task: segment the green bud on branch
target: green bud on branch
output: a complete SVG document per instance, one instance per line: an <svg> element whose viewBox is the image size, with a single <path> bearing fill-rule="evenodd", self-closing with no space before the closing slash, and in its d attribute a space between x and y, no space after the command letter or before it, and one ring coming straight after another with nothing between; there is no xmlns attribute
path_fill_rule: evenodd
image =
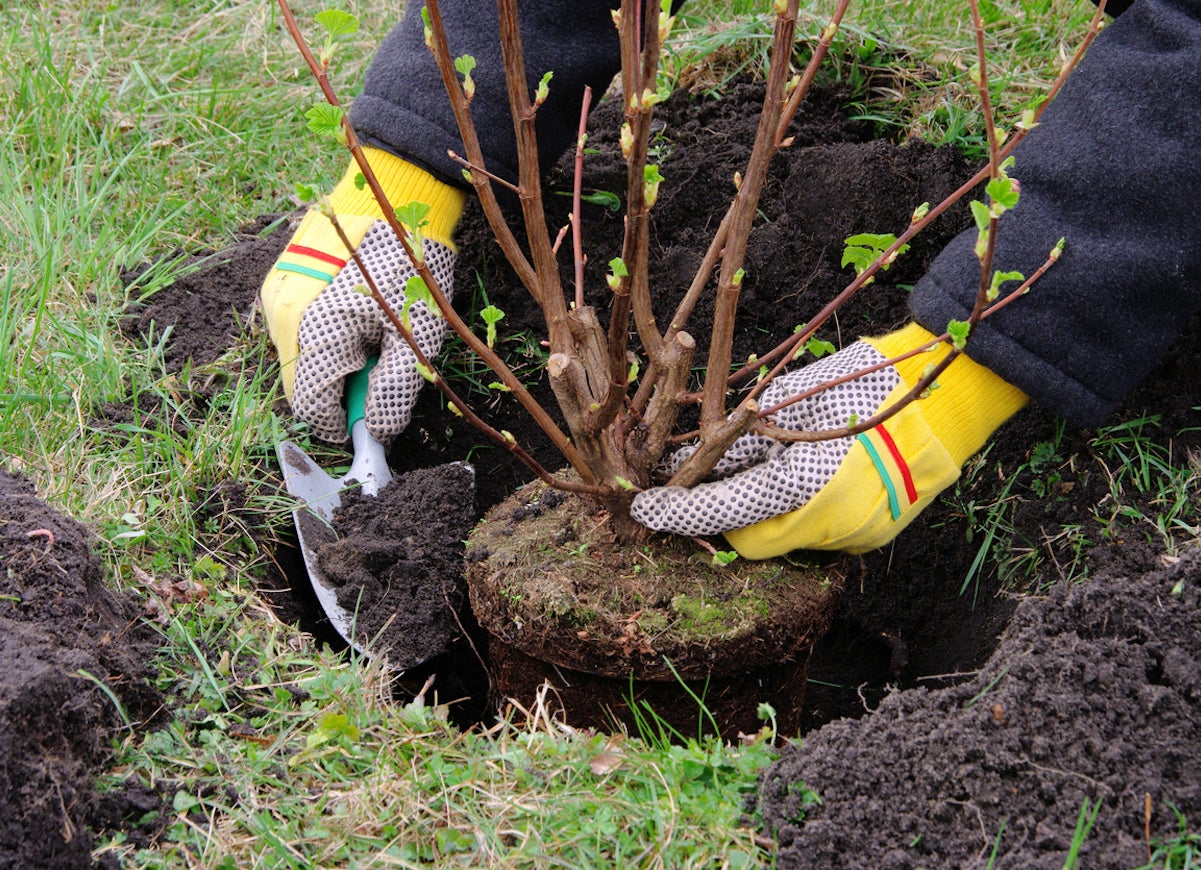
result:
<svg viewBox="0 0 1201 870"><path fill-rule="evenodd" d="M606 280L609 287L612 291L617 292L621 285L621 279L628 276L628 270L622 258L616 257L609 261L610 274L606 276Z"/></svg>
<svg viewBox="0 0 1201 870"><path fill-rule="evenodd" d="M631 126L628 122L623 122L620 132L620 145L623 158L628 160L634 144L634 138Z"/></svg>
<svg viewBox="0 0 1201 870"><path fill-rule="evenodd" d="M489 305L480 310L480 316L484 320L486 328L486 342L489 349L494 346L497 336L496 324L505 317L504 311L493 305Z"/></svg>
<svg viewBox="0 0 1201 870"><path fill-rule="evenodd" d="M469 102L473 99L475 92L475 83L471 75L472 72L476 66L476 61L474 57L470 55L462 55L454 60L454 67L463 77L463 88L465 97Z"/></svg>
<svg viewBox="0 0 1201 870"><path fill-rule="evenodd" d="M647 164L644 168L644 198L648 208L653 207L657 199L659 187L660 183L664 180L659 171L659 167L654 164Z"/></svg>
<svg viewBox="0 0 1201 870"><path fill-rule="evenodd" d="M962 350L965 346L970 332L971 326L970 322L955 320L951 320L947 325L946 330L951 339L953 346L958 350Z"/></svg>
<svg viewBox="0 0 1201 870"><path fill-rule="evenodd" d="M549 96L549 84L553 76L553 71L548 71L542 77L536 90L535 94L534 103L535 107L541 106Z"/></svg>

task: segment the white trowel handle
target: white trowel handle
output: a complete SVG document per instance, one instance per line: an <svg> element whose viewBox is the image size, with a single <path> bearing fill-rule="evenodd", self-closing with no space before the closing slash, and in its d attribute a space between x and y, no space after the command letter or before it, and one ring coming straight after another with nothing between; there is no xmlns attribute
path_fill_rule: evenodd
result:
<svg viewBox="0 0 1201 870"><path fill-rule="evenodd" d="M377 357L370 357L363 369L347 377L344 399L354 455L346 480L360 481L363 495L373 496L392 479L387 463L385 447L368 433L364 417L364 410L370 372L377 361Z"/></svg>

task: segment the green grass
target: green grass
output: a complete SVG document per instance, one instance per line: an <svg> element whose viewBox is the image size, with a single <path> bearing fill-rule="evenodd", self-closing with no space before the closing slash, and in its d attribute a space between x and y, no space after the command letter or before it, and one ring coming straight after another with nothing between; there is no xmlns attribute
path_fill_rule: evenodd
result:
<svg viewBox="0 0 1201 870"><path fill-rule="evenodd" d="M270 2L148 0L139 4L4 4L0 10L0 246L0 432L8 466L28 475L43 498L91 527L112 584L148 598L151 587L164 588L157 611L163 646L154 669L176 717L162 730L123 731L105 788L132 776L174 794L158 844L142 851L120 838L98 845L131 867L486 866L747 866L771 863L771 849L742 815L742 800L774 753L764 737L748 745L581 734L552 723L547 708L517 712L488 732L463 732L449 724L443 707L395 703L380 665L331 654L276 620L256 587L272 557L270 540L291 521L274 466L274 443L290 423L273 415L277 370L257 325L215 363L169 374L158 342L148 349L123 337L119 327L124 306L167 285L184 265L163 259L129 288L121 272L175 251L223 247L235 229L260 216L292 210L297 182L330 184L346 162L304 132L303 113L317 95ZM883 128L969 144L980 132L963 84L970 41L959 5L874 1L851 20L830 76L843 76ZM1058 64L1061 40L1071 46L1089 7L1084 2L998 5L997 56L1006 67L1004 108L1023 105ZM1112 431L1106 444L1115 490L1164 487L1162 508L1131 520L1147 535L1177 535L1197 519L1178 500L1193 485L1166 468L1148 432ZM762 45L762 25L750 17L767 3L689 3L677 67L721 51L736 65L749 54L736 40ZM342 51L338 76L350 96L377 41L397 15L396 3L350 1L364 28ZM921 75L880 78L880 64L898 56ZM296 3L305 21L324 4ZM131 415L109 416L116 404L135 409Z"/></svg>
<svg viewBox="0 0 1201 870"><path fill-rule="evenodd" d="M1015 468L992 461L987 450L969 462L959 483L942 497L953 523L962 523L970 543L978 549L961 585L961 594L977 595L984 576L994 576L1002 587L1013 591L1038 593L1057 582L1080 582L1088 577L1088 552L1102 542L1140 540L1170 558L1201 540L1201 462L1195 454L1172 447L1179 433L1166 429L1158 416L1150 415L1104 426L1087 437L1068 437L1066 425L1058 422L1051 438L1032 444L1025 460ZM1075 490L1086 487L1102 492L1083 515L1064 521L1060 506L1080 499ZM1036 524L1020 521L1033 515L1043 518Z"/></svg>
<svg viewBox="0 0 1201 870"><path fill-rule="evenodd" d="M1201 833L1194 831L1190 832L1188 822L1175 806L1168 805L1176 814L1179 832L1172 838L1153 841L1148 863L1137 870L1190 870L1201 867Z"/></svg>
<svg viewBox="0 0 1201 870"><path fill-rule="evenodd" d="M959 147L972 157L983 159L988 154L979 102L968 74L977 54L968 3L942 2L916 4L898 0L870 0L852 5L831 50L831 60L820 76L847 86L852 115L874 124L879 134L901 140L912 136ZM1078 45L1096 9L1088 0L1012 0L1012 2L981 2L981 16L986 28L990 94L1001 127L1010 128L1023 109L1036 105L1048 84ZM670 56L666 66L669 76L696 90L717 90L734 75L762 73L768 57L772 30L759 12L768 4L740 2L730 5L707 1L686 4L680 13L681 44ZM803 5L797 32L803 36L798 61L808 60L808 48L828 21L836 3L825 0ZM703 73L691 69L703 64Z"/></svg>

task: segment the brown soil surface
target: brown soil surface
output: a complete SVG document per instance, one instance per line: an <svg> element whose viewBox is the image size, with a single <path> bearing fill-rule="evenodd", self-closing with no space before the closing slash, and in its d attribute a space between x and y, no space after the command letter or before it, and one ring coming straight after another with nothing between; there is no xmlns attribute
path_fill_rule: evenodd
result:
<svg viewBox="0 0 1201 870"><path fill-rule="evenodd" d="M317 561L324 578L337 588L338 604L355 618L356 635L370 652L387 655L390 664L403 670L424 663L446 652L460 632L458 613L464 608L463 543L475 520L472 500L463 496L472 490L474 473L461 463L416 470L397 476L374 497L348 492L334 518L337 539L317 547Z"/></svg>
<svg viewBox="0 0 1201 870"><path fill-rule="evenodd" d="M469 539L468 581L475 618L493 635L534 658L587 673L644 680L698 679L791 660L825 631L845 579L834 561L738 560L725 566L714 565L711 555L686 539L667 539L647 547L617 547L605 514L589 501L550 489L538 480L491 510Z"/></svg>
<svg viewBox="0 0 1201 870"><path fill-rule="evenodd" d="M591 500L552 489L536 480L490 510L468 539L467 582L473 615L486 632L496 696L532 709L544 682L553 688L556 704L574 726L610 729L618 725L636 733L647 706L681 734L716 733L732 738L758 730L758 705L766 700L776 706L783 729L798 730L812 643L827 632L844 588L845 573L837 556L715 563L715 557L688 539L664 537L638 547L617 545L608 514ZM702 698L711 716L698 723L696 698Z"/></svg>
<svg viewBox="0 0 1201 870"><path fill-rule="evenodd" d="M1170 803L1194 821L1201 806L1201 620L1201 555L1194 552L1177 564L1138 574L1106 573L1078 586L1058 585L1047 598L1024 600L995 652L977 674L952 688L892 692L869 717L830 723L787 751L762 779L757 807L781 846L778 866L799 868L858 867L889 868L947 867L1056 868L1064 867L1084 802L1104 804L1080 855L1080 867L1126 870L1146 863L1146 801L1150 797L1152 837L1172 836L1178 823ZM805 808L794 784L803 781L820 794L822 805Z"/></svg>
<svg viewBox="0 0 1201 870"><path fill-rule="evenodd" d="M140 618L136 604L103 588L101 566L91 551L88 531L40 501L27 480L0 468L0 671L5 675L0 682L0 867L90 868L94 829L121 827L160 805L160 798L137 781L101 797L94 784L111 752L111 739L127 727L142 727L159 713L160 697L149 681L152 675L147 663L155 648L157 636Z"/></svg>
<svg viewBox="0 0 1201 870"><path fill-rule="evenodd" d="M1174 830L1169 801L1195 823L1201 814L1197 782L1199 697L1185 675L1201 661L1195 560L1185 559L1170 577L1162 575L1152 529L1111 537L1093 513L1109 499L1111 469L1083 431L1059 432L1050 412L1030 407L1002 429L984 459L887 549L858 559L832 630L818 645L811 666L804 750L790 751L766 777L758 808L782 843L781 866L984 866L1002 818L1006 819L997 866L1060 866L1085 793L1104 802L1089 844L1089 867L1137 856L1143 793L1152 794L1154 835ZM918 203L936 200L970 173L952 150L868 141L869 131L841 119L838 94L825 93L799 120L797 145L774 167L752 243L736 357L771 347L842 287L848 276L838 267L844 238L855 231L898 231ZM676 97L663 108L660 162L666 182L656 207L652 243L656 285L669 298L687 284L749 142L752 89L747 85L719 103ZM527 472L443 410L435 391L425 391L390 460L398 472L469 458L477 470L476 517L529 478ZM1201 446L1194 408L1201 405L1197 372L1201 330L1194 322L1175 351L1120 411L1114 422L1145 418L1178 462ZM532 308L484 236L478 213L470 209L461 227L457 284L464 309L481 281L491 302L506 311L501 346L517 357L521 346L538 355ZM875 286L848 305L823 336L839 343L896 326L908 318L904 286L919 278L932 256L968 219L955 209ZM233 282L196 273L185 282L227 313L247 310L281 237L240 252L245 271ZM473 400L495 426L510 431L549 467L558 463L512 404L480 393ZM616 249L620 218L590 206L584 215L592 285ZM982 548L980 525L992 506L1011 503L1012 553L993 547L984 574L966 581ZM169 287L154 298L158 328L187 322L189 342L199 339L192 313L198 297ZM1037 595L1022 600L1008 641L996 646L1018 600L1001 592L995 564L1032 555L1040 560L1015 582ZM625 184L604 158L590 160L586 186L621 191ZM803 780L824 798L801 824L790 803ZM552 224L563 223L565 175L551 183ZM1155 492L1127 489L1126 502L1156 516ZM213 325L208 347L216 355L228 346L230 331ZM1060 529L1073 525L1091 546L1082 557ZM1034 447L1057 439L1056 453L1034 470ZM589 144L611 149L612 135L598 129ZM980 701L967 703L1005 671ZM1065 577L1091 578L1068 589ZM452 342L447 359L463 359Z"/></svg>

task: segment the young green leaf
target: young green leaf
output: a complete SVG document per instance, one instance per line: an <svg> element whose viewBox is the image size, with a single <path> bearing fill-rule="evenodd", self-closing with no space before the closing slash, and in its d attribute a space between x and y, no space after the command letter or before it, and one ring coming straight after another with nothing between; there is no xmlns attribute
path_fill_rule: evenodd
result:
<svg viewBox="0 0 1201 870"><path fill-rule="evenodd" d="M628 276L628 270L622 258L616 257L609 261L610 272L606 277L607 284L612 291L617 292L621 286L621 279Z"/></svg>
<svg viewBox="0 0 1201 870"><path fill-rule="evenodd" d="M621 210L621 199L617 194L610 191L600 190L581 195L581 200L588 203L605 207L611 212L616 213Z"/></svg>
<svg viewBox="0 0 1201 870"><path fill-rule="evenodd" d="M647 164L644 168L644 197L648 208L653 206L657 198L659 186L664 179L660 173L658 165L652 164Z"/></svg>
<svg viewBox="0 0 1201 870"><path fill-rule="evenodd" d="M351 14L339 9L325 9L315 16L316 21L325 29L326 35L322 46L319 52L319 58L323 67L328 67L334 53L338 39L357 32L359 28L359 21Z"/></svg>
<svg viewBox="0 0 1201 870"><path fill-rule="evenodd" d="M535 94L534 105L539 106L549 97L549 84L553 76L553 71L548 71L542 77L536 90Z"/></svg>
<svg viewBox="0 0 1201 870"><path fill-rule="evenodd" d="M490 304L480 310L480 316L484 320L486 328L486 342L489 348L494 346L497 336L496 324L505 317L504 311L495 306Z"/></svg>
<svg viewBox="0 0 1201 870"><path fill-rule="evenodd" d="M394 210L398 219L410 232L415 233L427 223L426 218L431 208L428 204L416 201L412 201L405 205Z"/></svg>
<svg viewBox="0 0 1201 870"><path fill-rule="evenodd" d="M315 19L325 30L329 37L336 38L353 34L359 31L359 21L354 15L339 9L330 8L320 11L315 15Z"/></svg>
<svg viewBox="0 0 1201 870"><path fill-rule="evenodd" d="M967 321L951 320L947 325L946 330L951 339L953 345L956 349L961 350L965 347L970 332L971 326Z"/></svg>
<svg viewBox="0 0 1201 870"><path fill-rule="evenodd" d="M969 204L977 229L982 233L987 231L992 214L987 206L983 202L976 200L972 200Z"/></svg>
<svg viewBox="0 0 1201 870"><path fill-rule="evenodd" d="M427 7L423 4L421 10L421 16L423 24L424 36L424 42L427 48L432 48L433 44L433 32L430 15Z"/></svg>
<svg viewBox="0 0 1201 870"><path fill-rule="evenodd" d="M986 192L991 202L990 211L995 216L1000 217L1006 211L1016 206L1020 197L1020 185L1017 180L1005 176L1001 176L990 181L986 186Z"/></svg>
<svg viewBox="0 0 1201 870"><path fill-rule="evenodd" d="M342 107L321 103L311 107L304 113L307 120L307 129L319 135L334 138L339 144L345 146L347 142L346 134L343 124L345 112Z"/></svg>
<svg viewBox="0 0 1201 870"><path fill-rule="evenodd" d="M891 247L896 243L897 237L893 234L867 233L859 233L846 238L841 266L852 265L857 275L861 275ZM909 250L909 244L903 244L881 263L880 270L887 270L899 255Z"/></svg>
<svg viewBox="0 0 1201 870"><path fill-rule="evenodd" d="M819 359L836 351L836 347L830 342L821 340L815 336L808 339L803 349Z"/></svg>
<svg viewBox="0 0 1201 870"><path fill-rule="evenodd" d="M408 326L409 322L409 311L414 303L423 302L430 313L436 317L441 317L442 315L427 284L420 275L413 275L407 281L405 287L405 300L402 308L401 317Z"/></svg>
<svg viewBox="0 0 1201 870"><path fill-rule="evenodd" d="M471 74L476 66L476 61L474 57L470 55L462 55L454 59L454 67L463 77L463 86L465 97L469 101L474 97L475 91L475 84Z"/></svg>
<svg viewBox="0 0 1201 870"><path fill-rule="evenodd" d="M1018 271L994 271L986 296L989 301L993 301L998 298L1001 284L1007 281L1021 281L1025 280L1024 274Z"/></svg>

